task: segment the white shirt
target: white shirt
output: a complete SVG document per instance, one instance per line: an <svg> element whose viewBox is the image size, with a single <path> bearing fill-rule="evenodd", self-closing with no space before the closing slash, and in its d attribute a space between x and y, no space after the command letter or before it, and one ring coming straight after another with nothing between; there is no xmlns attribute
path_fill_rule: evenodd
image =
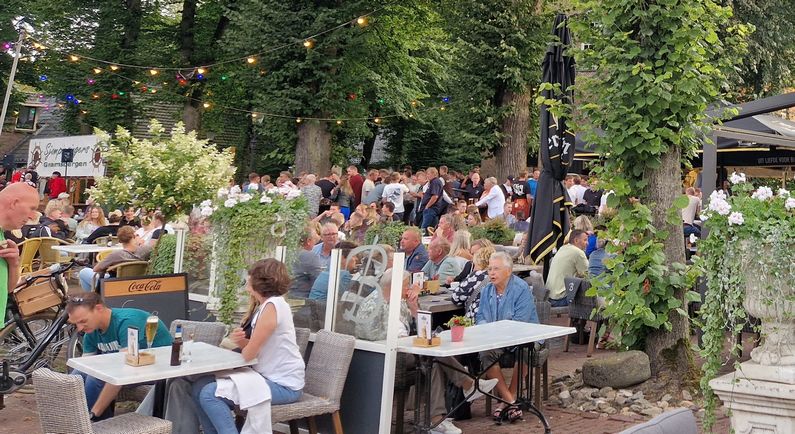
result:
<svg viewBox="0 0 795 434"><path fill-rule="evenodd" d="M604 193L601 198L598 213L601 214L604 210L608 208L607 206L607 202L608 196L614 194L614 193L613 189L609 191Z"/></svg>
<svg viewBox="0 0 795 434"><path fill-rule="evenodd" d="M587 188L581 185L575 184L568 189L568 193L572 202L575 206L581 204L585 204L584 197L584 192L587 191Z"/></svg>
<svg viewBox="0 0 795 434"><path fill-rule="evenodd" d="M373 181L368 178L366 178L363 183L362 188L362 198L366 197L370 191L372 191L375 187L375 185Z"/></svg>
<svg viewBox="0 0 795 434"><path fill-rule="evenodd" d="M253 316L252 321L252 330L256 327L257 320L265 307L269 304L273 305L276 311L277 325L273 333L262 346L257 355L257 362L252 368L271 381L295 391L302 390L304 386L304 379L305 365L297 344L291 309L283 297L269 297Z"/></svg>
<svg viewBox="0 0 795 434"><path fill-rule="evenodd" d="M485 196L478 201L475 205L479 207L486 203L487 207L487 216L491 219L501 216L504 212L505 197L500 187L498 186L493 186Z"/></svg>
<svg viewBox="0 0 795 434"><path fill-rule="evenodd" d="M404 206L404 193L407 193L409 191L408 187L403 184L399 183L392 183L385 186L381 197L394 204L394 213L402 213L405 211Z"/></svg>

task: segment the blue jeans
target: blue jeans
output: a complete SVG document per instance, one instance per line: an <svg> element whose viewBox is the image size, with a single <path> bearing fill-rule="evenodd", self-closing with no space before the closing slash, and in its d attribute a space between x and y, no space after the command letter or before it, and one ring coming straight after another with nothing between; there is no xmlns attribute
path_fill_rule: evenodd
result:
<svg viewBox="0 0 795 434"><path fill-rule="evenodd" d="M686 238L693 234L697 237L701 237L701 231L699 227L694 225L684 224L683 225L683 229L684 235Z"/></svg>
<svg viewBox="0 0 795 434"><path fill-rule="evenodd" d="M198 414L204 434L237 434L238 432L230 409L234 407L234 403L228 399L216 397L217 384L214 376L205 376L197 380L193 385L193 397L200 410ZM296 402L302 397L302 391L295 391L265 379L271 391L271 405L287 404Z"/></svg>
<svg viewBox="0 0 795 434"><path fill-rule="evenodd" d="M96 289L92 287L93 280L95 273L91 267L86 267L79 271L79 278L80 284L83 290L87 292L95 291L93 290ZM104 277L108 277L109 275L105 273Z"/></svg>
<svg viewBox="0 0 795 434"><path fill-rule="evenodd" d="M425 209L422 213L423 216L421 226L421 230L425 233L426 228L430 226L435 227L437 226L439 217L434 209Z"/></svg>
<svg viewBox="0 0 795 434"><path fill-rule="evenodd" d="M569 306L569 302L567 297L558 300L554 299L549 299L551 307L564 307Z"/></svg>
<svg viewBox="0 0 795 434"><path fill-rule="evenodd" d="M80 371L74 370L71 375L80 375L83 379L86 398L88 409L90 411L96 402L101 392L105 385L103 381L90 376ZM99 420L107 419L114 416L115 400L108 407L101 415L97 415Z"/></svg>

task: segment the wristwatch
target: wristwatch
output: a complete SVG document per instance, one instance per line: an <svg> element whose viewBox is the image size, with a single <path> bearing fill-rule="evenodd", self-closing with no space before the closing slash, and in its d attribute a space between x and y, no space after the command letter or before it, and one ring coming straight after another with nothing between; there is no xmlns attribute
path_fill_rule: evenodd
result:
<svg viewBox="0 0 795 434"><path fill-rule="evenodd" d="M89 411L89 417L92 422L97 420L98 418L94 413L93 411Z"/></svg>

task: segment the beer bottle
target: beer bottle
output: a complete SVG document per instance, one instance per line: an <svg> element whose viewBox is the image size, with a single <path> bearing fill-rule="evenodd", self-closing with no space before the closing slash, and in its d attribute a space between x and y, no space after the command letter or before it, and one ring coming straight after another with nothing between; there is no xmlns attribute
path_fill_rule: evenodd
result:
<svg viewBox="0 0 795 434"><path fill-rule="evenodd" d="M175 331L175 336L173 340L172 345L170 363L171 366L177 366L181 365L181 357L183 341L182 338L182 329L181 325L177 325Z"/></svg>

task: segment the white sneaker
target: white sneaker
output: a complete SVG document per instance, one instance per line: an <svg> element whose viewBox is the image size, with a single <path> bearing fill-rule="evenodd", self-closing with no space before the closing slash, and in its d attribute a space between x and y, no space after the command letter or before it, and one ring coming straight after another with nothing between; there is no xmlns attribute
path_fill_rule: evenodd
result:
<svg viewBox="0 0 795 434"><path fill-rule="evenodd" d="M468 396L467 401L471 402L482 397L483 397L484 393L487 393L494 389L498 382L498 379L479 379L479 390L475 390L474 381L472 387L468 389L463 392L465 396ZM469 395L472 393L473 393L470 397Z"/></svg>
<svg viewBox="0 0 795 434"><path fill-rule="evenodd" d="M452 422L452 419L448 418L441 422L441 423L429 432L432 434L462 434L462 430L454 425Z"/></svg>

